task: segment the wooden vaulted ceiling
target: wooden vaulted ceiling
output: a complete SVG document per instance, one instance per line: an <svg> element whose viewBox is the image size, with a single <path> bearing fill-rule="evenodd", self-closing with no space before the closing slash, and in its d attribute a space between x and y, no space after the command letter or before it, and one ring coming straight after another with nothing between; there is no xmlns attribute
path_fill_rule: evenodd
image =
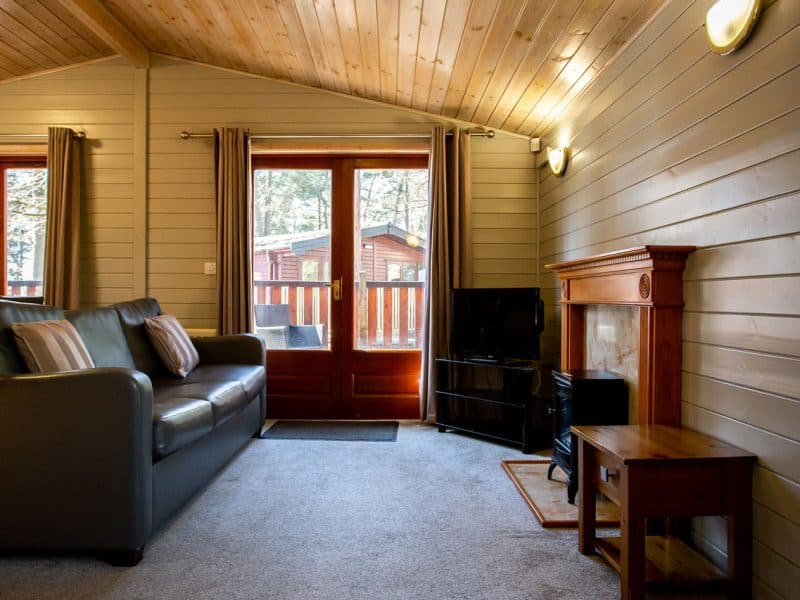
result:
<svg viewBox="0 0 800 600"><path fill-rule="evenodd" d="M539 135L669 0L0 0L0 79L7 79L120 53L139 66L146 64L148 51L415 109L487 127L530 136Z"/></svg>

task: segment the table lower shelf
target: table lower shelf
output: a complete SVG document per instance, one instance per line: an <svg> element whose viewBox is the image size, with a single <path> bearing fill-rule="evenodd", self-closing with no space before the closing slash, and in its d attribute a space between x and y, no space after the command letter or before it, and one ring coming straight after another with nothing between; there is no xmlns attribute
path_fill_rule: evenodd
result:
<svg viewBox="0 0 800 600"><path fill-rule="evenodd" d="M664 586L712 588L724 587L726 583L726 575L711 562L678 538L671 536L646 536L646 567L645 580L648 587L659 587ZM620 569L620 537L604 537L595 539L595 548L619 573Z"/></svg>

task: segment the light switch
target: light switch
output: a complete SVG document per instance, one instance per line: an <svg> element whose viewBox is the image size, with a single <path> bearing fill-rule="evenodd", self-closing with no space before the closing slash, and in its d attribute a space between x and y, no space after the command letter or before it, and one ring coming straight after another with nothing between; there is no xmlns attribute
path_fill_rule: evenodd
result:
<svg viewBox="0 0 800 600"><path fill-rule="evenodd" d="M216 275L217 271L216 266L216 262L205 262L203 266L203 273L206 275Z"/></svg>

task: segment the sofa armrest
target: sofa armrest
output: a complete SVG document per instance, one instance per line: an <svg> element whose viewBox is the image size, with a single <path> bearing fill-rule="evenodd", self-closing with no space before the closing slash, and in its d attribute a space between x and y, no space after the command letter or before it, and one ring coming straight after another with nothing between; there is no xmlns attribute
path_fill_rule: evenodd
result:
<svg viewBox="0 0 800 600"><path fill-rule="evenodd" d="M200 364L241 364L264 365L266 359L264 341L259 337L252 334L239 334L235 335L203 337L191 337L192 341L197 349L200 357Z"/></svg>
<svg viewBox="0 0 800 600"><path fill-rule="evenodd" d="M152 511L152 384L147 376L133 369L101 368L57 374L0 376L0 502L0 546L8 548L38 548L129 551L141 547L151 533Z"/></svg>

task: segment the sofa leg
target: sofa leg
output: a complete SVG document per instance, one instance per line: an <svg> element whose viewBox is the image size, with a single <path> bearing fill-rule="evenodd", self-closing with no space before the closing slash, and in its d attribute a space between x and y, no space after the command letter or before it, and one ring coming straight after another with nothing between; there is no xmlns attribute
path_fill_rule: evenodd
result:
<svg viewBox="0 0 800 600"><path fill-rule="evenodd" d="M113 551L107 553L106 560L113 566L135 566L142 560L143 556L144 547L143 545L133 550Z"/></svg>

